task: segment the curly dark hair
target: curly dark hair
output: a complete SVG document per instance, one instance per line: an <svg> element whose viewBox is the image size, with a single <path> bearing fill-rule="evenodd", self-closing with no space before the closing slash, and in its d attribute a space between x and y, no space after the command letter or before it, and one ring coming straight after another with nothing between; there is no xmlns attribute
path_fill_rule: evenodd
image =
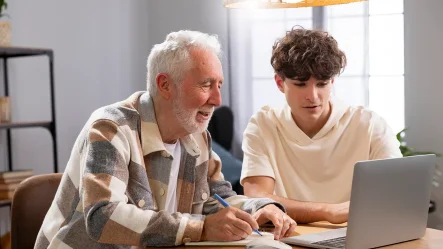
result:
<svg viewBox="0 0 443 249"><path fill-rule="evenodd" d="M327 32L314 30L309 30L296 26L289 31L287 31L285 36L274 43L271 60L271 64L274 69L275 73L284 79L288 78L303 81L307 81L312 76L320 80L326 80L340 74L344 69L347 63L346 56L338 47L337 41Z"/></svg>

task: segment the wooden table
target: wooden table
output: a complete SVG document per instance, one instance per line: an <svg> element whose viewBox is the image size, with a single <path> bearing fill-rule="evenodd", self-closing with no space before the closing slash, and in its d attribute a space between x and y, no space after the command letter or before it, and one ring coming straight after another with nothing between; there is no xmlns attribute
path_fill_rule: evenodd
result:
<svg viewBox="0 0 443 249"><path fill-rule="evenodd" d="M389 246L382 247L380 248L395 249L443 249L443 231L439 230L431 229L428 228L423 238L416 240L401 243ZM332 229L345 227L346 224L341 225L337 225L321 223L314 223L310 224L301 224L297 226L296 230L294 235L308 234L322 231L326 231ZM303 247L294 246L293 248L307 248Z"/></svg>
<svg viewBox="0 0 443 249"><path fill-rule="evenodd" d="M420 239L401 243L389 246L383 247L381 248L396 249L443 249L443 231L428 228L424 237ZM346 226L346 224L336 225L331 224L327 223L314 223L310 224L299 224L296 229L293 235L295 236L298 235L314 233L318 232L325 231L332 229L341 228ZM243 247L197 247L183 246L178 248L195 249L204 249L208 248L219 249L234 249L245 248ZM307 249L304 247L292 246L294 248Z"/></svg>

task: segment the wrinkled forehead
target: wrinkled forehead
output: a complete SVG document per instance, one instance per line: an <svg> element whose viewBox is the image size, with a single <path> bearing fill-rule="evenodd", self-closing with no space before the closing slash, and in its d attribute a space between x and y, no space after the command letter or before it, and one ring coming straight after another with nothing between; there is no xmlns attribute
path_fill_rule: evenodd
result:
<svg viewBox="0 0 443 249"><path fill-rule="evenodd" d="M194 66L199 66L204 65L211 62L213 63L216 62L220 63L220 60L217 54L211 50L199 48L190 48L189 51L190 56L193 62Z"/></svg>
<svg viewBox="0 0 443 249"><path fill-rule="evenodd" d="M200 49L190 49L190 55L192 62L191 70L198 71L204 74L208 74L207 77L212 77L218 79L223 79L223 74L221 62L217 55L213 52L208 50Z"/></svg>

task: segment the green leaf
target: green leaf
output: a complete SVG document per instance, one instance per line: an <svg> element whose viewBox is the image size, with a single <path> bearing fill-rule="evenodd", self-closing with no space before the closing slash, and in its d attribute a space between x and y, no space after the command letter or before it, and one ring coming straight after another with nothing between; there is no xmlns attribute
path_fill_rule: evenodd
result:
<svg viewBox="0 0 443 249"><path fill-rule="evenodd" d="M0 17L1 17L5 15L5 13L3 13L5 9L6 10L8 6L8 5L4 0L0 0Z"/></svg>
<svg viewBox="0 0 443 249"><path fill-rule="evenodd" d="M404 129L396 134L396 137L399 142L402 143L404 142L405 130L406 132L407 128L404 128Z"/></svg>
<svg viewBox="0 0 443 249"><path fill-rule="evenodd" d="M441 157L441 154L433 152L425 151L414 151L416 150L407 146L404 140L405 133L407 129L408 128L404 128L403 130L396 134L396 137L397 139L400 143L400 147L399 147L401 152L404 157L418 155L434 154L438 157Z"/></svg>

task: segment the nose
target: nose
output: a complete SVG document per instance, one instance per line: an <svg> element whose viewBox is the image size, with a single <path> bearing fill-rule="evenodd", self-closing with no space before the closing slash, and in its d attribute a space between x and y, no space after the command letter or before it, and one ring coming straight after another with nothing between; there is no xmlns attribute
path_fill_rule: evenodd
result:
<svg viewBox="0 0 443 249"><path fill-rule="evenodd" d="M316 101L318 97L318 91L315 85L312 85L306 89L307 91L306 95L306 99L313 103L316 102Z"/></svg>
<svg viewBox="0 0 443 249"><path fill-rule="evenodd" d="M221 93L220 88L216 87L211 90L211 94L209 100L208 99L208 104L212 105L216 107L220 106L222 102L221 95Z"/></svg>

